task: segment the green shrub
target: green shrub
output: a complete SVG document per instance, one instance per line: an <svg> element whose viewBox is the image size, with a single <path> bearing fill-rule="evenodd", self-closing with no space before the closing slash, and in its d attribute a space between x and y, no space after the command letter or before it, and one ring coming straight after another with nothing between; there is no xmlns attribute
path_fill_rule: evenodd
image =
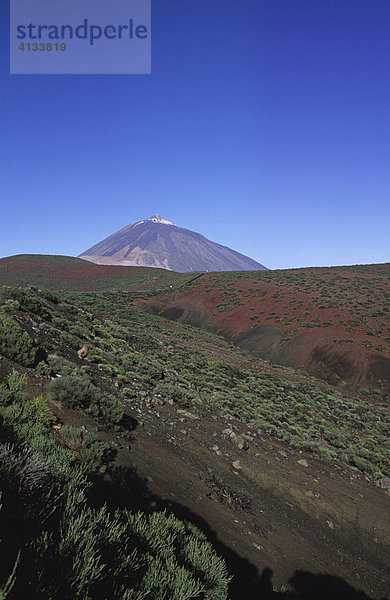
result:
<svg viewBox="0 0 390 600"><path fill-rule="evenodd" d="M12 287L13 288L7 288L5 292L4 292L7 297L17 301L22 308L31 312L45 319L51 319L51 314L46 305L39 299L34 291L30 292L30 291Z"/></svg>
<svg viewBox="0 0 390 600"><path fill-rule="evenodd" d="M52 372L64 376L70 375L74 374L75 375L79 373L79 369L75 364L63 357L55 354L49 354L47 360L48 364L50 367Z"/></svg>
<svg viewBox="0 0 390 600"><path fill-rule="evenodd" d="M48 410L45 399L41 397L24 400L14 400L10 402L5 406L0 406L0 413L3 418L4 426L10 428L15 432L19 439L26 443L30 442L34 438L47 434L49 429Z"/></svg>
<svg viewBox="0 0 390 600"><path fill-rule="evenodd" d="M84 328L77 324L75 325L71 325L68 330L69 334L79 337L81 339L87 339L88 337L88 333Z"/></svg>
<svg viewBox="0 0 390 600"><path fill-rule="evenodd" d="M190 406L191 401L193 401L197 396L190 390L181 387L172 383L163 383L157 385L154 389L154 393L160 395L165 399L169 400L170 399L180 406L185 408Z"/></svg>
<svg viewBox="0 0 390 600"><path fill-rule="evenodd" d="M325 460L330 460L336 457L336 453L329 448L325 446L319 446L317 451L320 457L321 458Z"/></svg>
<svg viewBox="0 0 390 600"><path fill-rule="evenodd" d="M67 425L63 425L60 430L60 434L64 441L66 447L76 455L77 459L86 470L90 472L97 471L106 460L111 446L106 442L99 440L95 434L85 431L81 429L77 429Z"/></svg>
<svg viewBox="0 0 390 600"><path fill-rule="evenodd" d="M127 398L136 398L138 394L137 395L137 390L135 387L129 388L131 387L126 387L122 389L122 394Z"/></svg>
<svg viewBox="0 0 390 600"><path fill-rule="evenodd" d="M362 395L369 395L370 393L370 391L368 389L363 387L364 388L359 388L358 393Z"/></svg>
<svg viewBox="0 0 390 600"><path fill-rule="evenodd" d="M28 367L34 366L38 349L26 331L25 331L15 322L9 317L5 315L0 315L0 353L8 358L25 366Z"/></svg>
<svg viewBox="0 0 390 600"><path fill-rule="evenodd" d="M370 475L375 478L380 478L383 474L379 468L379 467L375 465L370 461L366 459L359 456L353 456L350 461L352 464L362 471Z"/></svg>
<svg viewBox="0 0 390 600"><path fill-rule="evenodd" d="M93 416L103 419L107 424L117 426L123 417L123 407L121 401L115 397L110 395L105 396L99 388L98 388L86 377L75 376L71 375L55 379L50 386L51 393L54 399L63 403L72 408L81 408L90 412Z"/></svg>
<svg viewBox="0 0 390 600"><path fill-rule="evenodd" d="M78 407L86 409L92 404L99 404L102 393L90 380L84 377L70 375L55 379L50 386L50 391L54 399L65 404L71 408L76 408Z"/></svg>
<svg viewBox="0 0 390 600"><path fill-rule="evenodd" d="M45 299L55 304L59 304L60 300L60 299L59 295L50 290L44 289L40 289L39 292L40 296Z"/></svg>
<svg viewBox="0 0 390 600"><path fill-rule="evenodd" d="M61 598L76 600L91 600L111 598L117 600L144 594L150 600L209 600L226 600L229 580L224 561L217 556L211 546L195 528L166 513L155 513L148 515L141 512L135 514L128 511L116 511L113 515L106 507L91 509L83 498L73 492L68 495L59 528L50 536L42 535L35 544L41 569L39 586L44 585L46 597L57 597L61 588ZM131 590L131 596L123 595L125 590ZM51 577L54 569L57 577Z"/></svg>
<svg viewBox="0 0 390 600"><path fill-rule="evenodd" d="M150 600L159 600L164 597L173 600L207 599L222 600L226 598L229 579L224 561L216 556L210 544L199 530L191 524L180 521L174 516L164 513L154 513L148 516L141 513L134 514L125 511L127 518L127 525L135 540L138 548L142 548L148 559L146 571L143 576L141 586Z"/></svg>
<svg viewBox="0 0 390 600"><path fill-rule="evenodd" d="M42 361L38 363L36 367L36 373L41 376L45 378L47 378L50 376L51 370L50 372L50 367L43 361Z"/></svg>
<svg viewBox="0 0 390 600"><path fill-rule="evenodd" d="M138 364L136 369L139 374L143 375L147 375L150 380L160 380L164 378L164 371L162 365L156 361L152 360L148 360L142 359Z"/></svg>
<svg viewBox="0 0 390 600"><path fill-rule="evenodd" d="M122 403L119 399L111 395L101 397L97 403L93 404L89 407L89 411L95 416L103 418L109 425L116 426L119 424L122 419L124 412Z"/></svg>
<svg viewBox="0 0 390 600"><path fill-rule="evenodd" d="M6 300L5 300L4 304L2 307L5 312L9 314L13 314L16 311L20 309L20 303L16 300L10 298Z"/></svg>

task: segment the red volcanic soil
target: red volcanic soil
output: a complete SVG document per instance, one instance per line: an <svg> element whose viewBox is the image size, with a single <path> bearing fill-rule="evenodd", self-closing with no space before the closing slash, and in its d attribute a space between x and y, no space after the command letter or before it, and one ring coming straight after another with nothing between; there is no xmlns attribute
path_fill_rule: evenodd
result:
<svg viewBox="0 0 390 600"><path fill-rule="evenodd" d="M153 288L157 285L166 285L183 277L168 270L143 267L130 267L97 265L81 259L63 256L39 255L19 255L6 258L0 260L0 285L14 285L18 286L35 285L54 290L85 291L120 290Z"/></svg>
<svg viewBox="0 0 390 600"><path fill-rule="evenodd" d="M177 321L204 328L224 336L252 354L285 365L304 368L311 373L332 383L352 387L390 388L390 264L349 267L315 268L284 271L233 273L210 273L178 292L159 295L139 303L151 311Z"/></svg>

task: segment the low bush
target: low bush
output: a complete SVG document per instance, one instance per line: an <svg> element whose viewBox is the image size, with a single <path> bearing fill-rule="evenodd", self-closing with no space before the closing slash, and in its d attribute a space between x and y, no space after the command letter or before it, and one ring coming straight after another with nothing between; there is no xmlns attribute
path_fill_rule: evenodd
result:
<svg viewBox="0 0 390 600"><path fill-rule="evenodd" d="M110 451L110 445L106 442L99 440L95 434L79 429L67 425L63 425L60 431L60 435L66 448L73 452L77 460L87 471L92 472L97 471L108 458Z"/></svg>
<svg viewBox="0 0 390 600"><path fill-rule="evenodd" d="M7 297L12 299L18 302L20 306L25 310L29 311L40 317L44 319L50 320L51 316L50 310L49 310L47 305L39 299L35 291L36 290L27 290L15 287L6 288L4 293Z"/></svg>
<svg viewBox="0 0 390 600"><path fill-rule="evenodd" d="M50 391L54 399L65 404L71 408L82 408L87 409L92 404L98 404L100 401L102 393L88 378L70 375L55 379L50 386Z"/></svg>
<svg viewBox="0 0 390 600"><path fill-rule="evenodd" d="M38 348L26 331L25 331L9 316L0 314L0 353L8 358L17 362L27 367L31 367L35 365Z"/></svg>
<svg viewBox="0 0 390 600"><path fill-rule="evenodd" d="M65 376L73 374L75 375L79 374L79 370L77 366L65 358L61 356L54 354L48 354L47 361L52 373L57 374L61 374L59 375Z"/></svg>
<svg viewBox="0 0 390 600"><path fill-rule="evenodd" d="M122 419L124 413L122 401L114 396L110 395L100 397L99 401L95 403L90 405L89 412L93 415L103 419L108 425L114 426L118 426Z"/></svg>
<svg viewBox="0 0 390 600"><path fill-rule="evenodd" d="M43 361L41 361L37 364L36 369L36 373L42 377L47 378L49 377L51 372L50 367Z"/></svg>
<svg viewBox="0 0 390 600"><path fill-rule="evenodd" d="M101 390L94 385L87 377L75 376L71 375L55 379L50 386L51 393L54 399L63 403L72 408L81 408L89 412L94 416L102 419L109 425L117 426L120 422L123 416L123 406L121 401L117 398L111 395L104 395Z"/></svg>

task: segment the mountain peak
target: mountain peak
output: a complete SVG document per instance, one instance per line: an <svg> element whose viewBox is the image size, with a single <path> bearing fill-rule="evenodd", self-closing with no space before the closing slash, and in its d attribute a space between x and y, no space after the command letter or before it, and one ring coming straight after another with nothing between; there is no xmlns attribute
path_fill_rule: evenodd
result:
<svg viewBox="0 0 390 600"><path fill-rule="evenodd" d="M147 219L147 221L153 221L153 222L166 224L173 225L173 223L169 221L166 220L159 215L158 214L154 214Z"/></svg>
<svg viewBox="0 0 390 600"><path fill-rule="evenodd" d="M179 272L263 270L265 267L253 260L229 248L209 240L200 234L178 226L156 214L148 218L127 226L82 253L80 257L95 263L128 266L144 266L162 268ZM167 225L165 228L159 225Z"/></svg>

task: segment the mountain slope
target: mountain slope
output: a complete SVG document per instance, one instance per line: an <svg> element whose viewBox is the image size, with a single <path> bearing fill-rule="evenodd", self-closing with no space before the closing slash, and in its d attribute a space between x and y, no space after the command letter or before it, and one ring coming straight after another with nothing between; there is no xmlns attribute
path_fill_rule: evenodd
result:
<svg viewBox="0 0 390 600"><path fill-rule="evenodd" d="M304 369L328 382L357 389L366 388L390 391L390 315L388 302L390 295L390 264L342 267L318 268L238 273L209 273L180 290L139 301L146 309L176 321L200 327L224 336L252 354L275 363Z"/></svg>
<svg viewBox="0 0 390 600"><path fill-rule="evenodd" d="M86 291L150 289L184 283L189 277L161 269L121 266L97 265L87 261L72 257L55 255L18 255L0 259L0 285L15 285L19 286L36 285L53 290Z"/></svg>
<svg viewBox="0 0 390 600"><path fill-rule="evenodd" d="M80 258L99 264L130 266L144 266L161 268L179 272L212 271L226 271L265 270L264 266L249 258L227 247L211 241L198 233L179 227L157 215L153 215L147 219L127 226L80 254Z"/></svg>

